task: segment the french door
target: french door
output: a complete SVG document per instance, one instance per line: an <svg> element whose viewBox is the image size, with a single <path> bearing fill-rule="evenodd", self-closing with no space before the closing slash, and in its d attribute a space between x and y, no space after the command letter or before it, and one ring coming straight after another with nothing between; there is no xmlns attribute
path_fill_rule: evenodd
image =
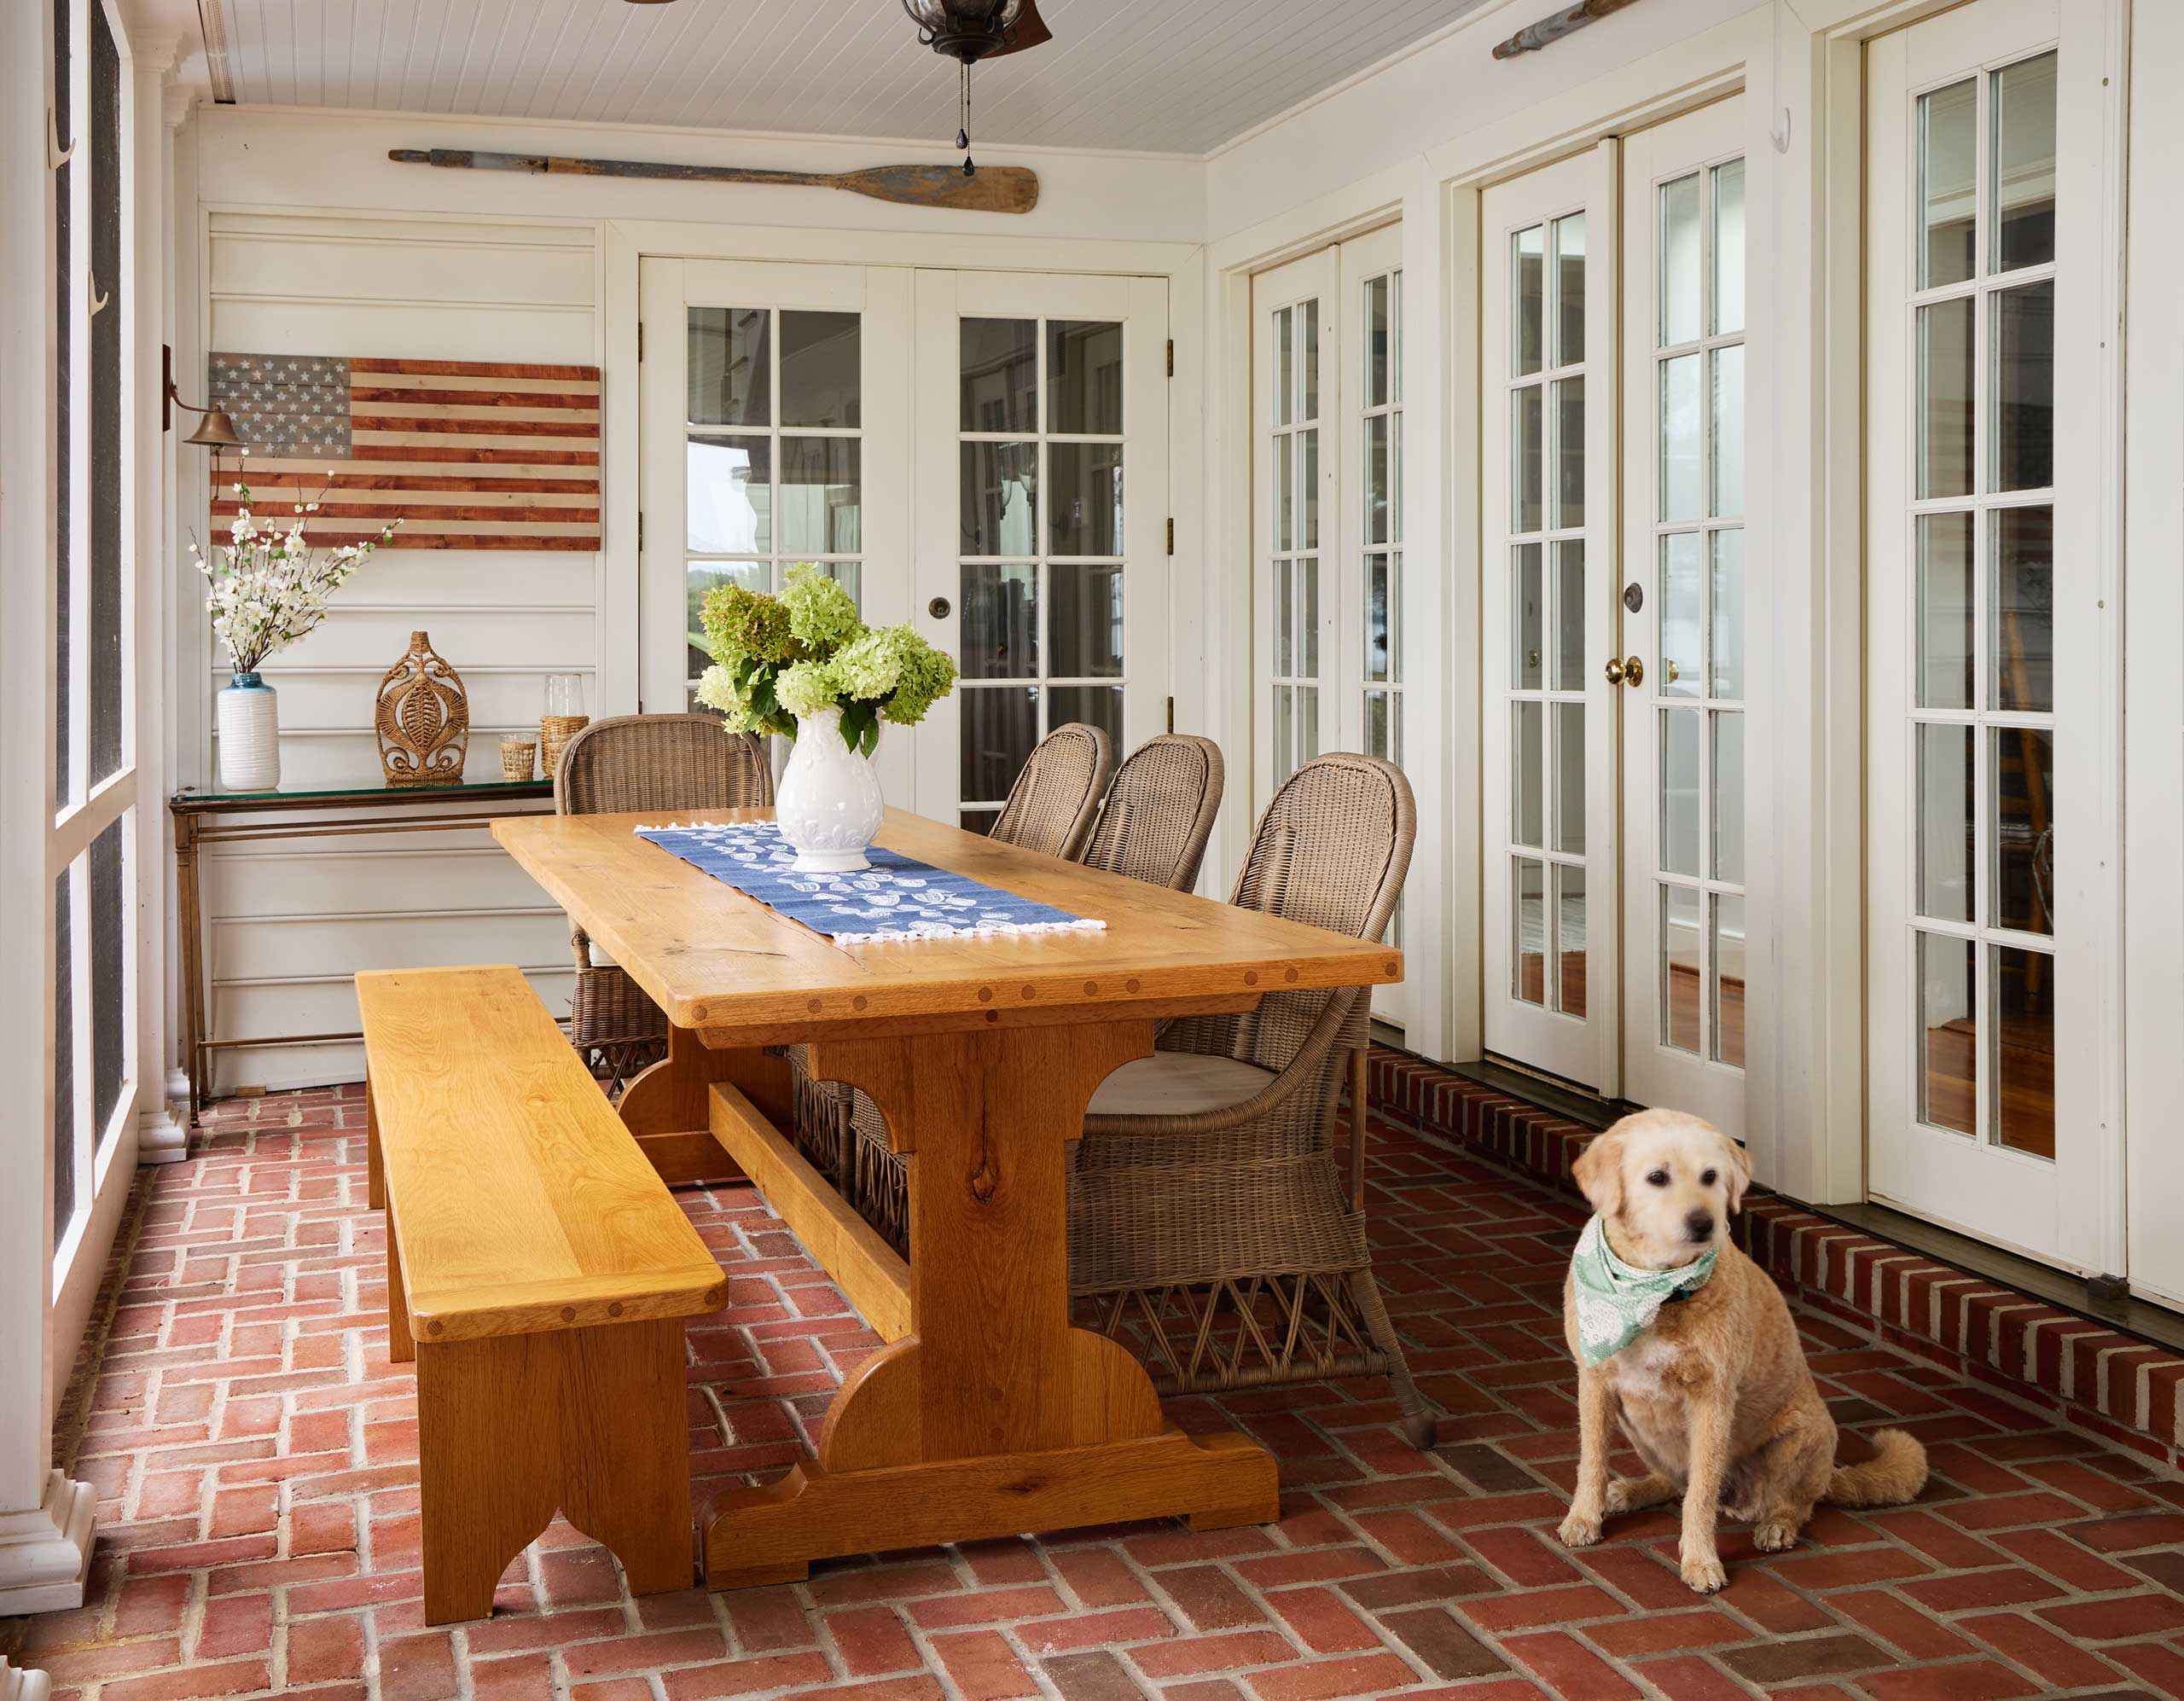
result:
<svg viewBox="0 0 2184 1701"><path fill-rule="evenodd" d="M990 823L1033 746L1053 727L1077 720L1103 726L1124 752L1165 726L1169 521L1166 284L1160 280L667 258L642 263L642 704L653 711L686 707L706 661L699 614L705 593L724 583L777 591L791 566L811 561L851 589L869 624L912 623L960 663L961 682L918 729L885 728L874 758L889 803L977 828Z"/></svg>
<svg viewBox="0 0 2184 1701"><path fill-rule="evenodd" d="M1253 279L1255 727L1251 786L1255 819L1291 771L1325 750L1356 751L1404 763L1403 391L1401 226L1392 224L1259 274ZM1375 989L1374 1016L1401 1026L1409 1011L1403 987ZM1401 940L1400 910L1389 937Z"/></svg>
<svg viewBox="0 0 2184 1701"><path fill-rule="evenodd" d="M916 465L915 578L919 628L959 660L962 678L921 728L917 792L920 812L980 831L990 827L1032 747L1052 729L1075 721L1103 727L1122 754L1166 728L1170 518L1167 284L1157 279L924 270L915 274Z"/></svg>
<svg viewBox="0 0 2184 1701"><path fill-rule="evenodd" d="M2117 862L2111 777L2117 729L2101 658L2113 638L2102 510L2105 345L2101 9L2042 0L1980 0L1867 46L1869 1181L1875 1197L2033 1255L2084 1268L2120 1268L2121 1241L2106 1228L2119 1175L2116 1119L2106 1115Z"/></svg>

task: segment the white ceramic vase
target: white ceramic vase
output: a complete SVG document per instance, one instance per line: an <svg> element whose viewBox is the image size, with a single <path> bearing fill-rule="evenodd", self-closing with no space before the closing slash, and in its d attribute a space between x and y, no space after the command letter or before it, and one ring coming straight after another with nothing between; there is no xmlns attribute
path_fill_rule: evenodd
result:
<svg viewBox="0 0 2184 1701"><path fill-rule="evenodd" d="M785 839L799 852L794 867L806 872L854 872L869 867L866 853L881 826L884 800L870 758L845 742L840 729L841 710L833 707L799 719L799 731L777 790L775 815Z"/></svg>
<svg viewBox="0 0 2184 1701"><path fill-rule="evenodd" d="M253 792L276 790L280 778L277 693L254 672L235 672L229 684L216 694L220 785L229 792Z"/></svg>

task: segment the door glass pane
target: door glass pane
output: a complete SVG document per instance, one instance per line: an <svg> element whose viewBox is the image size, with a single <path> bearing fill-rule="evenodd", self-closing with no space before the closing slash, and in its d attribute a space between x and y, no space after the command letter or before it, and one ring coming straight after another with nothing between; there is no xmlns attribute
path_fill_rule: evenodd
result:
<svg viewBox="0 0 2184 1701"><path fill-rule="evenodd" d="M1919 287L1925 288L1964 282L1973 276L1975 263L1977 141L1977 83L1970 79L1923 95L1919 101L1919 175L1923 240L1920 244Z"/></svg>
<svg viewBox="0 0 2184 1701"><path fill-rule="evenodd" d="M1552 524L1560 528L1575 528L1584 524L1585 469L1585 426L1584 379L1581 376L1554 380L1556 444L1554 481L1557 510Z"/></svg>
<svg viewBox="0 0 2184 1701"><path fill-rule="evenodd" d="M1294 598L1294 572L1291 560L1279 557L1274 563L1275 583L1273 611L1275 631L1275 673L1287 676L1293 672L1295 614Z"/></svg>
<svg viewBox="0 0 2184 1701"><path fill-rule="evenodd" d="M1363 694L1365 727L1364 747L1366 754L1390 760L1390 694L1384 690L1368 690Z"/></svg>
<svg viewBox="0 0 2184 1701"><path fill-rule="evenodd" d="M762 427L770 424L770 311L765 309L691 307L687 310L686 364L688 420L693 424Z"/></svg>
<svg viewBox="0 0 2184 1701"><path fill-rule="evenodd" d="M1121 553L1123 534L1123 445L1112 443L1050 442L1047 446L1049 479L1048 502L1053 554L1068 556L1115 556Z"/></svg>
<svg viewBox="0 0 2184 1701"><path fill-rule="evenodd" d="M2042 488L2053 484L2053 282L2048 281L1996 293L1991 299L1995 330L1993 394L1994 489L1998 491Z"/></svg>
<svg viewBox="0 0 2184 1701"><path fill-rule="evenodd" d="M1918 309L1918 496L1931 497L1966 495L1972 491L1974 305L1970 299L1955 299Z"/></svg>
<svg viewBox="0 0 2184 1701"><path fill-rule="evenodd" d="M1368 408L1385 405L1389 398L1390 371L1390 277L1385 275L1367 280L1363 285L1363 322L1366 392L1362 404Z"/></svg>
<svg viewBox="0 0 2184 1701"><path fill-rule="evenodd" d="M1661 579L1658 599L1661 658L1657 694L1664 697L1695 697L1704 694L1705 677L1701 651L1702 625L1705 617L1705 537L1699 532L1670 533L1661 539Z"/></svg>
<svg viewBox="0 0 2184 1701"><path fill-rule="evenodd" d="M1922 723L1914 728L1918 770L1918 912L1926 916L1953 921L1973 921L1974 774L1972 731L1965 726Z"/></svg>
<svg viewBox="0 0 2184 1701"><path fill-rule="evenodd" d="M1545 787L1544 705L1537 701L1519 701L1513 704L1513 740L1512 793L1513 808L1513 838L1516 844L1536 848L1543 845L1543 802Z"/></svg>
<svg viewBox="0 0 2184 1701"><path fill-rule="evenodd" d="M1658 191L1660 271L1658 343L1664 347L1696 340L1702 334L1701 181L1695 172L1662 185Z"/></svg>
<svg viewBox="0 0 2184 1701"><path fill-rule="evenodd" d="M1057 677L1118 677L1123 671L1124 572L1119 566L1056 564L1048 568L1052 653L1048 671Z"/></svg>
<svg viewBox="0 0 2184 1701"><path fill-rule="evenodd" d="M1711 717L1713 732L1713 789L1711 796L1711 860L1713 878L1740 885L1745 879L1744 813L1745 717L1741 711L1715 711Z"/></svg>
<svg viewBox="0 0 2184 1701"><path fill-rule="evenodd" d="M1299 597L1299 661L1298 671L1301 677L1316 680L1320 675L1320 585L1317 558L1305 557L1297 562Z"/></svg>
<svg viewBox="0 0 2184 1701"><path fill-rule="evenodd" d="M83 707L87 710L88 782L95 787L118 771L123 761L122 398L123 327L134 312L121 249L121 93L119 59L107 9L96 4L86 8L90 24L89 113L91 282L105 304L90 320L89 550L87 606L78 612L84 621L88 671Z"/></svg>
<svg viewBox="0 0 2184 1701"><path fill-rule="evenodd" d="M1124 736L1123 688L1117 686L1052 686L1048 688L1049 729L1073 723L1098 726L1107 732L1119 747Z"/></svg>
<svg viewBox="0 0 2184 1701"><path fill-rule="evenodd" d="M1513 497L1513 530L1521 532L1535 531L1542 528L1543 466L1543 386L1535 384L1520 388L1513 393L1512 467Z"/></svg>
<svg viewBox="0 0 2184 1701"><path fill-rule="evenodd" d="M1994 828L1995 865L1990 871L1994 926L2042 935L2053 933L2054 804L2053 732L2035 729L1997 728L1992 730L1990 774L1995 798Z"/></svg>
<svg viewBox="0 0 2184 1701"><path fill-rule="evenodd" d="M1280 685L1274 689L1274 778L1277 785L1292 771L1296 763L1293 737L1294 724L1294 689L1288 685Z"/></svg>
<svg viewBox="0 0 2184 1701"><path fill-rule="evenodd" d="M780 438L782 553L801 558L816 554L849 554L861 552L861 440L849 438Z"/></svg>
<svg viewBox="0 0 2184 1701"><path fill-rule="evenodd" d="M1399 406L1403 401L1403 273L1398 270L1391 274L1391 332L1392 348L1391 371L1392 401Z"/></svg>
<svg viewBox="0 0 2184 1701"><path fill-rule="evenodd" d="M1390 537L1389 429L1391 415L1381 414L1367 416L1362 421L1364 490L1362 495L1365 541L1375 543L1388 542Z"/></svg>
<svg viewBox="0 0 2184 1701"><path fill-rule="evenodd" d="M1513 288L1512 296L1513 374L1521 376L1541 371L1545 357L1545 328L1543 227L1535 226L1515 233L1512 240Z"/></svg>
<svg viewBox="0 0 2184 1701"><path fill-rule="evenodd" d="M1702 714L1697 711L1676 710L1660 712L1660 865L1664 871L1697 877L1700 873L1700 787L1702 781Z"/></svg>
<svg viewBox="0 0 2184 1701"><path fill-rule="evenodd" d="M1711 352L1711 514L1728 517L1742 515L1745 506L1745 349L1740 344L1718 348Z"/></svg>
<svg viewBox="0 0 2184 1701"><path fill-rule="evenodd" d="M771 439L764 436L694 436L688 440L686 456L687 548L694 554L770 554L772 549Z"/></svg>
<svg viewBox="0 0 2184 1701"><path fill-rule="evenodd" d="M1585 301L1586 235L1583 214L1569 214L1554 221L1556 309L1556 341L1553 359L1557 366L1573 366L1585 360Z"/></svg>
<svg viewBox="0 0 2184 1701"><path fill-rule="evenodd" d="M1273 499L1274 549L1285 552L1296 547L1295 510L1295 456L1292 438L1284 435L1274 438L1272 450L1274 484Z"/></svg>
<svg viewBox="0 0 2184 1701"><path fill-rule="evenodd" d="M1915 519L1918 586L1918 702L1923 707L1966 709L1973 706L1974 636L1973 631L1972 516L1966 512L1920 515Z"/></svg>
<svg viewBox="0 0 2184 1701"><path fill-rule="evenodd" d="M1271 381L1273 423L1278 427L1292 423L1293 416L1294 389L1293 311L1287 307L1278 310L1273 316L1273 373Z"/></svg>
<svg viewBox="0 0 2184 1701"><path fill-rule="evenodd" d="M101 1148L110 1136L127 1076L125 963L125 938L131 907L126 891L124 848L125 816L110 823L94 841L89 852L91 991L90 1012L93 1075L93 1136Z"/></svg>
<svg viewBox="0 0 2184 1701"><path fill-rule="evenodd" d="M1363 676L1368 681L1384 682L1390 678L1390 558L1384 554L1369 554L1365 558L1366 623Z"/></svg>
<svg viewBox="0 0 2184 1701"><path fill-rule="evenodd" d="M1299 420L1309 421L1319 418L1320 345L1318 302L1315 299L1299 304L1297 312L1300 345L1301 390Z"/></svg>
<svg viewBox="0 0 2184 1701"><path fill-rule="evenodd" d="M1711 618L1711 692L1716 698L1735 700L1745 697L1744 584L1745 559L1744 533L1739 530L1724 530L1711 534L1712 559Z"/></svg>
<svg viewBox="0 0 2184 1701"><path fill-rule="evenodd" d="M861 425L861 324L859 314L783 309L781 315L781 424L794 427L855 428Z"/></svg>
<svg viewBox="0 0 2184 1701"><path fill-rule="evenodd" d="M1712 959L1715 994L1711 1029L1713 1058L1723 1063L1741 1068L1745 1060L1745 901L1742 896L1724 893L1713 896Z"/></svg>
<svg viewBox="0 0 2184 1701"><path fill-rule="evenodd" d="M1582 1018L1587 1012L1587 910L1586 870L1583 864L1555 864L1553 870L1557 898L1555 904L1557 967L1555 1007L1565 1014Z"/></svg>
<svg viewBox="0 0 2184 1701"><path fill-rule="evenodd" d="M1677 885L1660 887L1660 935L1662 1044L1693 1054L1699 1052L1701 1019L1700 940L1702 893Z"/></svg>
<svg viewBox="0 0 2184 1701"><path fill-rule="evenodd" d="M1714 233L1713 254L1713 330L1717 334L1732 334L1745 330L1745 165L1741 159L1716 165L1712 171Z"/></svg>
<svg viewBox="0 0 2184 1701"><path fill-rule="evenodd" d="M1393 635L1389 658L1391 676L1395 682L1402 683L1403 674L1403 554L1399 549L1389 558L1391 623Z"/></svg>
<svg viewBox="0 0 2184 1701"><path fill-rule="evenodd" d="M1585 546L1582 539L1566 539L1552 545L1555 564L1554 611L1556 666L1554 689L1577 691L1585 688Z"/></svg>
<svg viewBox="0 0 2184 1701"><path fill-rule="evenodd" d="M966 555L1026 556L1037 554L1036 518L1037 446L1035 443L964 442L961 445L961 537L958 552Z"/></svg>
<svg viewBox="0 0 2184 1701"><path fill-rule="evenodd" d="M1581 703L1561 702L1553 705L1555 746L1556 806L1555 849L1568 855L1581 855L1584 853L1586 787L1585 706Z"/></svg>
<svg viewBox="0 0 2184 1701"><path fill-rule="evenodd" d="M1039 738L1037 688L982 687L961 690L960 717L961 787L966 801L1002 802Z"/></svg>
<svg viewBox="0 0 2184 1701"><path fill-rule="evenodd" d="M1542 545L1536 543L1517 544L1513 553L1513 589L1514 653L1512 659L1512 679L1519 689L1540 689L1542 678L1543 589L1542 576Z"/></svg>
<svg viewBox="0 0 2184 1701"><path fill-rule="evenodd" d="M966 318L960 320L961 429L967 432L1029 433L1037 430L1037 320Z"/></svg>
<svg viewBox="0 0 2184 1701"><path fill-rule="evenodd" d="M1124 429L1123 326L1117 322L1048 321L1048 430L1058 433L1119 435Z"/></svg>
<svg viewBox="0 0 2184 1701"><path fill-rule="evenodd" d="M1545 954L1548 948L1543 886L1546 866L1537 860L1519 857L1513 862L1516 938L1513 996L1537 1006L1545 1002Z"/></svg>
<svg viewBox="0 0 2184 1701"><path fill-rule="evenodd" d="M1994 625L1992 694L1995 708L2013 711L2049 712L2054 708L2053 668L2053 508L2042 506L2005 508L1995 512L1993 541L1994 582L1990 604Z"/></svg>
<svg viewBox="0 0 2184 1701"><path fill-rule="evenodd" d="M2054 234L2056 170L2056 54L2052 51L1992 73L1994 203L1995 212L1994 270L2002 271L2051 262L2055 257Z"/></svg>
<svg viewBox="0 0 2184 1701"><path fill-rule="evenodd" d="M1297 688L1298 760L1300 763L1312 760L1321 753L1319 727L1319 692L1316 688L1300 685Z"/></svg>
<svg viewBox="0 0 2184 1701"><path fill-rule="evenodd" d="M1694 353L1659 362L1661 388L1660 519L1669 521L1699 519L1703 514L1704 494L1701 479L1702 446L1701 355Z"/></svg>
<svg viewBox="0 0 2184 1701"><path fill-rule="evenodd" d="M2055 1156L2054 958L2044 953L1996 945L1990 959L1990 977L1995 1011L1996 1083L1991 1123L1996 1144L2049 1159Z"/></svg>
<svg viewBox="0 0 2184 1701"><path fill-rule="evenodd" d="M1975 1133L1975 1092L1978 1040L1973 944L1966 940L1922 932L1919 937L1920 1053L1920 1118L1928 1124L1966 1134Z"/></svg>
<svg viewBox="0 0 2184 1701"><path fill-rule="evenodd" d="M1318 432L1315 427L1297 432L1294 438L1298 460L1296 490L1298 502L1298 529L1300 547L1306 549L1316 549L1319 543L1320 470Z"/></svg>
<svg viewBox="0 0 2184 1701"><path fill-rule="evenodd" d="M961 568L960 667L964 678L1035 678L1039 676L1037 601L1038 570L1034 565L966 563ZM975 797L991 794L968 792L965 795Z"/></svg>
<svg viewBox="0 0 2184 1701"><path fill-rule="evenodd" d="M73 886L83 861L81 857L55 882L54 1042L53 1064L54 1234L56 1245L74 1216L76 1202L76 1091Z"/></svg>

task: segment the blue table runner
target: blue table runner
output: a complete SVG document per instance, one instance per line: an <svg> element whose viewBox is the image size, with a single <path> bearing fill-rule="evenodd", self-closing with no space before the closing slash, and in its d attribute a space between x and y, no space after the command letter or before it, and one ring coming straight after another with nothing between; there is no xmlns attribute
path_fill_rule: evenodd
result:
<svg viewBox="0 0 2184 1701"><path fill-rule="evenodd" d="M874 845L868 852L869 869L847 874L801 872L793 868L796 853L771 821L638 827L636 834L803 925L843 944L923 938L1105 931L1105 921L1082 918Z"/></svg>

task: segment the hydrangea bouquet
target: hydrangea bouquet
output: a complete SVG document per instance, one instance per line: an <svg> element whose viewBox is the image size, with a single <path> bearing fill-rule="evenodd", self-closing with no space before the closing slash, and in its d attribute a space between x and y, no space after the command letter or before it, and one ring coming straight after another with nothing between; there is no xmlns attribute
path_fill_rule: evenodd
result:
<svg viewBox="0 0 2184 1701"><path fill-rule="evenodd" d="M706 650L713 659L698 685L698 699L722 713L729 729L796 736L799 722L839 708L840 734L849 748L868 757L876 746L881 722L913 726L954 686L956 664L906 624L873 630L862 624L850 593L816 567L807 564L792 567L778 597L732 584L717 587L705 596L701 612Z"/></svg>

